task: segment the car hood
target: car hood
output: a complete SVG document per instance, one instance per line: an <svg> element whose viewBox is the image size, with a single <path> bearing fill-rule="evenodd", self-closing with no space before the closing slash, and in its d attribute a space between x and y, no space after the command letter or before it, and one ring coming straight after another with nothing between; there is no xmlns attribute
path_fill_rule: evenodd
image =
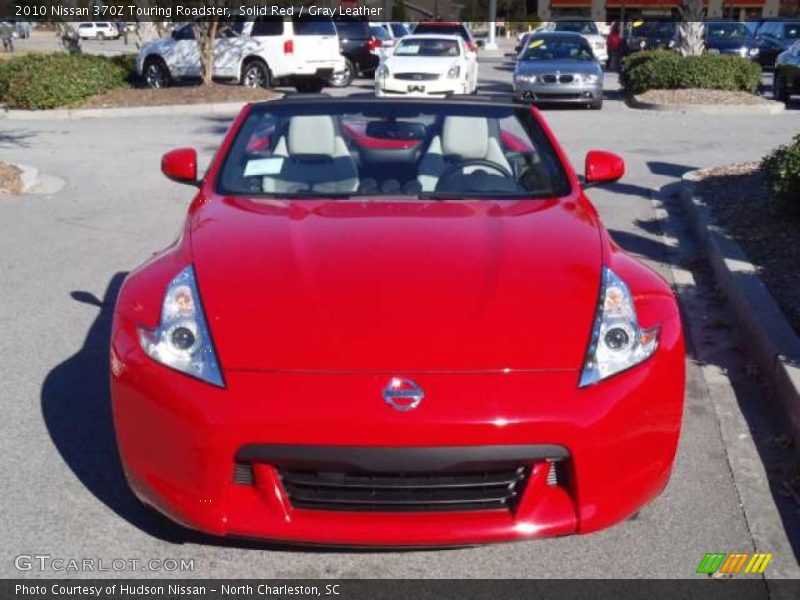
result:
<svg viewBox="0 0 800 600"><path fill-rule="evenodd" d="M583 61L575 60L526 60L517 62L515 74L543 74L559 72L566 74L599 74L602 70L600 66L596 61L590 60Z"/></svg>
<svg viewBox="0 0 800 600"><path fill-rule="evenodd" d="M459 62L458 57L428 57L422 58L414 57L396 56L392 55L387 57L384 61L392 74L396 72L418 72L423 73L446 74L450 67Z"/></svg>
<svg viewBox="0 0 800 600"><path fill-rule="evenodd" d="M578 369L582 364L590 337L600 283L601 243L598 222L578 202L566 201L384 202L225 199L205 203L192 217L191 234L193 258L202 302L223 369L359 372L481 371L511 369Z"/></svg>

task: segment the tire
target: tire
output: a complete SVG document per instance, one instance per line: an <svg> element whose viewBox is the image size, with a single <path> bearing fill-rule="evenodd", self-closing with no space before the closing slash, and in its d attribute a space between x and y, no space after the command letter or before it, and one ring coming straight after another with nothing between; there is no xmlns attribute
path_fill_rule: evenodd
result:
<svg viewBox="0 0 800 600"><path fill-rule="evenodd" d="M601 97L601 99L593 101L594 102L590 103L588 107L592 110L601 110L603 106L603 100Z"/></svg>
<svg viewBox="0 0 800 600"><path fill-rule="evenodd" d="M316 79L306 79L306 80L295 81L295 87L298 92L303 93L317 93L321 92L324 86L323 81Z"/></svg>
<svg viewBox="0 0 800 600"><path fill-rule="evenodd" d="M105 39L105 34L102 32L98 32L96 37L98 41L104 41Z"/></svg>
<svg viewBox="0 0 800 600"><path fill-rule="evenodd" d="M352 82L356 75L356 69L353 63L349 59L345 59L345 70L339 73L334 73L327 81L328 85L335 88L341 88L348 87Z"/></svg>
<svg viewBox="0 0 800 600"><path fill-rule="evenodd" d="M790 96L786 87L783 76L777 73L773 75L773 96L776 101L788 104Z"/></svg>
<svg viewBox="0 0 800 600"><path fill-rule="evenodd" d="M160 57L149 57L145 62L143 69L143 75L146 86L152 89L159 89L167 87L171 85L172 79L167 66Z"/></svg>
<svg viewBox="0 0 800 600"><path fill-rule="evenodd" d="M260 88L265 89L271 87L271 80L269 68L262 60L256 59L252 59L247 61L243 64L240 82L242 86L253 89Z"/></svg>

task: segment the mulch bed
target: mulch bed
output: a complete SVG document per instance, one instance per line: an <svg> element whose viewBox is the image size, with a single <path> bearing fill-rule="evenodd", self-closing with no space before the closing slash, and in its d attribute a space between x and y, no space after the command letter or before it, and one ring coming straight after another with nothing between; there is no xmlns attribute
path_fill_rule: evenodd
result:
<svg viewBox="0 0 800 600"><path fill-rule="evenodd" d="M719 225L742 246L749 258L758 269L761 277L796 331L800 335L800 219L792 219L780 211L770 202L764 183L764 177L757 163L745 163L702 171L698 190L709 207L715 221Z"/></svg>
<svg viewBox="0 0 800 600"><path fill-rule="evenodd" d="M19 194L22 190L22 181L20 176L21 172L17 167L6 163L0 162L0 194Z"/></svg>
<svg viewBox="0 0 800 600"><path fill-rule="evenodd" d="M740 91L730 91L703 89L681 89L679 90L651 90L636 96L637 100L648 103L665 104L714 105L769 105L771 101L760 96Z"/></svg>
<svg viewBox="0 0 800 600"><path fill-rule="evenodd" d="M79 104L75 108L101 108L174 105L232 102L247 102L264 100L274 97L275 93L268 90L247 88L237 85L215 84L209 87L198 85L183 85L156 90L147 88L119 88L94 96Z"/></svg>

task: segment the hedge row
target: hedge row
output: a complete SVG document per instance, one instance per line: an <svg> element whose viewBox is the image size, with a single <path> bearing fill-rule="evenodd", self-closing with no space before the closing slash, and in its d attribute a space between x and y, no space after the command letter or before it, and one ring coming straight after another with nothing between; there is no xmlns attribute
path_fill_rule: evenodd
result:
<svg viewBox="0 0 800 600"><path fill-rule="evenodd" d="M708 54L697 56L684 57L670 51L658 50L635 53L625 58L622 65L622 82L628 92L635 94L640 94L652 89L685 89L692 88L755 92L761 80L761 67L753 61L735 56Z"/></svg>
<svg viewBox="0 0 800 600"><path fill-rule="evenodd" d="M800 218L800 134L796 134L790 143L777 148L762 160L761 166L764 171L766 184L771 197L779 207L796 217Z"/></svg>
<svg viewBox="0 0 800 600"><path fill-rule="evenodd" d="M115 88L129 85L132 80L132 60L130 56L107 57L84 54L29 54L0 63L0 102L13 109L47 109L73 105L93 95Z"/></svg>

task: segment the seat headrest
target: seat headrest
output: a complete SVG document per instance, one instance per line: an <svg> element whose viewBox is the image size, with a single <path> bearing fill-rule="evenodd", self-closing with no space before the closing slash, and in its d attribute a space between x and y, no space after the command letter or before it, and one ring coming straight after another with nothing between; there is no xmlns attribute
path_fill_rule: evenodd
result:
<svg viewBox="0 0 800 600"><path fill-rule="evenodd" d="M487 119L483 117L448 116L444 121L442 132L442 153L446 155L450 154L459 155L466 159L486 159L489 148L489 125Z"/></svg>
<svg viewBox="0 0 800 600"><path fill-rule="evenodd" d="M336 152L336 129L332 117L324 115L317 116L296 116L291 119L289 126L287 138L287 147L289 154L310 154L334 156Z"/></svg>

